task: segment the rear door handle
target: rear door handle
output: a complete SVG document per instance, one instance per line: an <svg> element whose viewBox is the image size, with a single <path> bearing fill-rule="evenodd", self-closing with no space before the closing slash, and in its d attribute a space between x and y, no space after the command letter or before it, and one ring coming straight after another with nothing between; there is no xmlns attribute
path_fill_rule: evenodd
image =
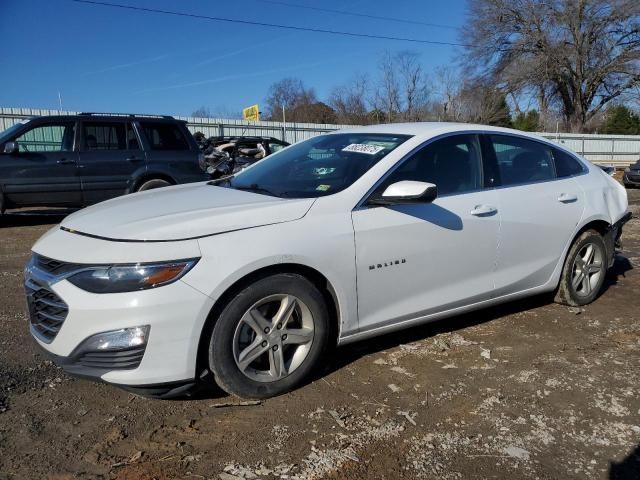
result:
<svg viewBox="0 0 640 480"><path fill-rule="evenodd" d="M129 156L131 157L127 157L125 160L129 162L139 162L143 161L143 158L138 157L134 156Z"/></svg>
<svg viewBox="0 0 640 480"><path fill-rule="evenodd" d="M474 207L474 208L470 213L475 216L489 216L494 214L497 213L497 208L493 206L489 205L487 205L481 204L483 205L478 205Z"/></svg>
<svg viewBox="0 0 640 480"><path fill-rule="evenodd" d="M571 203L577 201L577 196L573 194L561 193L558 197L558 201L562 203Z"/></svg>
<svg viewBox="0 0 640 480"><path fill-rule="evenodd" d="M74 161L66 158L64 158L57 160L56 164L71 164L75 163Z"/></svg>

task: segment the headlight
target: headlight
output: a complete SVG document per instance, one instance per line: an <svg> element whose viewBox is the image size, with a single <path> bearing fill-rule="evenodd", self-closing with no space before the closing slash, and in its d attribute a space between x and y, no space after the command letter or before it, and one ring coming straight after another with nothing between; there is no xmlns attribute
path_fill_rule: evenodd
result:
<svg viewBox="0 0 640 480"><path fill-rule="evenodd" d="M189 259L167 262L127 265L99 266L91 267L69 276L67 280L81 289L94 293L118 293L135 291L158 287L172 283L183 276L197 263L198 259Z"/></svg>

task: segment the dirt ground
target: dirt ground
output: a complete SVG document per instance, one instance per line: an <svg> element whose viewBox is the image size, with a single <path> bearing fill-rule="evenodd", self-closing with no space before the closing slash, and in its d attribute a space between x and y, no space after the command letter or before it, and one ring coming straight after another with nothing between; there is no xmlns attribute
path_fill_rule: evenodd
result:
<svg viewBox="0 0 640 480"><path fill-rule="evenodd" d="M625 247L609 276L606 290L596 302L582 310L551 304L548 297L539 297L465 315L338 349L314 381L290 394L254 405L219 407L225 402L238 402L218 391L196 399L165 401L144 399L107 385L71 378L37 353L28 333L22 288L22 270L34 241L63 216L33 213L5 215L0 224L0 479L224 479L397 479L521 478L530 479L640 478L640 219L631 219L623 236ZM632 212L640 216L640 192L629 191Z"/></svg>

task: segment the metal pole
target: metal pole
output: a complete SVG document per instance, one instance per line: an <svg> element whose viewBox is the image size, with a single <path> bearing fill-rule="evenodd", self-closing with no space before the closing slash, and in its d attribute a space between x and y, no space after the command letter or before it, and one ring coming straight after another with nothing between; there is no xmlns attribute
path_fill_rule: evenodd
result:
<svg viewBox="0 0 640 480"><path fill-rule="evenodd" d="M61 115L62 111L62 103L61 94L59 90L58 91L59 108L59 112Z"/></svg>
<svg viewBox="0 0 640 480"><path fill-rule="evenodd" d="M282 108L283 121L282 128L282 136L283 136L282 140L285 141L286 141L286 125L285 108L283 103Z"/></svg>

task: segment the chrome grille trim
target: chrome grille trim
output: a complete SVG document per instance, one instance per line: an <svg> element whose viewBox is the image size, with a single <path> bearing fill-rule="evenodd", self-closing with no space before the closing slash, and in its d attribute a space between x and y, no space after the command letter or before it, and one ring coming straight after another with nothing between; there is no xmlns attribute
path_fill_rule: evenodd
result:
<svg viewBox="0 0 640 480"><path fill-rule="evenodd" d="M47 282L39 279L35 276L33 271L27 271L25 282L25 287L30 324L32 334L45 343L51 343L59 332L68 314L68 307L64 301L52 290Z"/></svg>

